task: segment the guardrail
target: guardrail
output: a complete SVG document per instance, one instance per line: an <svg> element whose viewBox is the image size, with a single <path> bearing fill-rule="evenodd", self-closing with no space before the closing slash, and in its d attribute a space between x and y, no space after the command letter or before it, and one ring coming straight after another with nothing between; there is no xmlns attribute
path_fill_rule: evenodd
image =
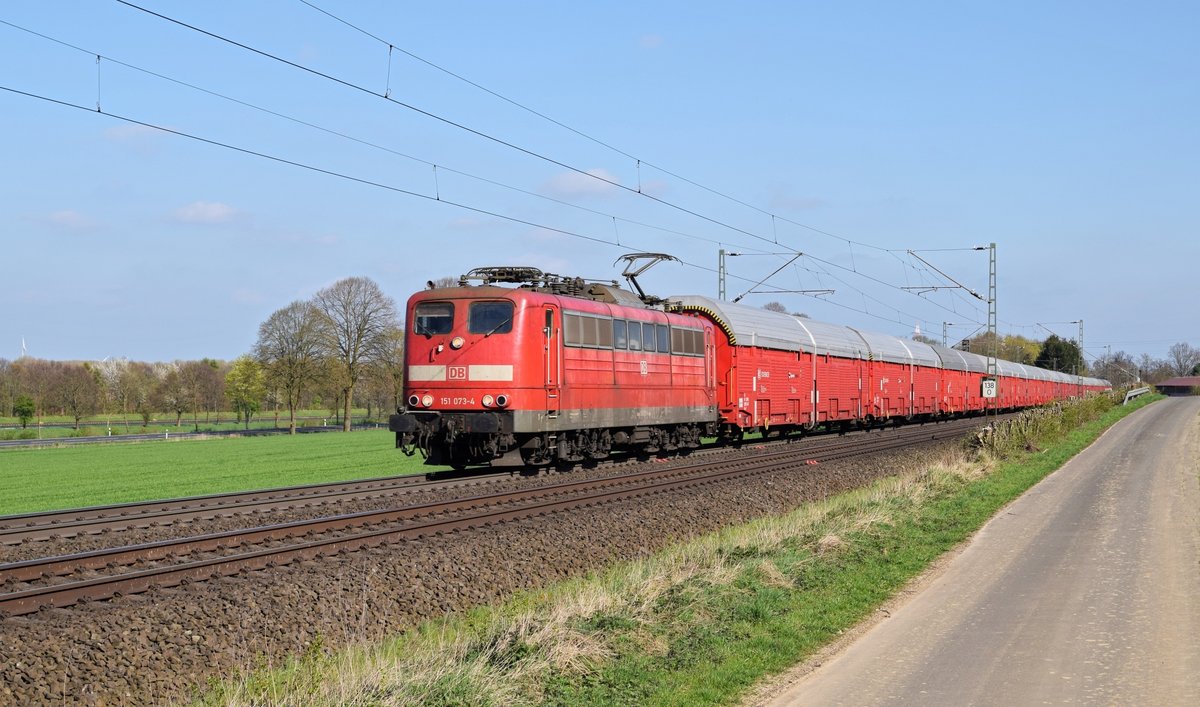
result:
<svg viewBox="0 0 1200 707"><path fill-rule="evenodd" d="M1123 402L1123 405L1128 403L1131 400L1144 394L1151 393L1151 387L1143 387L1128 391Z"/></svg>

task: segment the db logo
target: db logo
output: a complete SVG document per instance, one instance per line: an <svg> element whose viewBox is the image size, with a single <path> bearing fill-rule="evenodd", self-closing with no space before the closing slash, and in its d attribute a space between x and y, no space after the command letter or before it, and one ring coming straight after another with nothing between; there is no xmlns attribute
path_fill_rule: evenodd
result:
<svg viewBox="0 0 1200 707"><path fill-rule="evenodd" d="M468 370L466 366L450 366L448 369L448 380L458 380L465 381L468 377L467 372Z"/></svg>

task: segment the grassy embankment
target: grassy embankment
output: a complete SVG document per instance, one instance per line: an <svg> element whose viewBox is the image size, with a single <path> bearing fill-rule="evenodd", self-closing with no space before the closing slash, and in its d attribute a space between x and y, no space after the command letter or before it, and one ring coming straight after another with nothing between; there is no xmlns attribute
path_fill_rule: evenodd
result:
<svg viewBox="0 0 1200 707"><path fill-rule="evenodd" d="M648 560L624 564L588 578L517 596L508 603L428 623L389 642L329 655L317 650L276 670L259 670L214 687L202 700L214 704L495 704L728 704L739 700L754 684L804 659L867 616L939 556L970 536L994 513L1083 449L1118 419L1158 398L1146 397L1124 408L1100 398L1070 405L1057 412L1038 411L1000 429L986 449L933 461L863 489L671 548Z"/></svg>
<svg viewBox="0 0 1200 707"><path fill-rule="evenodd" d="M216 438L196 441L92 444L72 447L0 449L0 515L164 498L425 472L420 454L409 458L394 448L394 435L388 431L363 430L347 434L336 432L290 436Z"/></svg>

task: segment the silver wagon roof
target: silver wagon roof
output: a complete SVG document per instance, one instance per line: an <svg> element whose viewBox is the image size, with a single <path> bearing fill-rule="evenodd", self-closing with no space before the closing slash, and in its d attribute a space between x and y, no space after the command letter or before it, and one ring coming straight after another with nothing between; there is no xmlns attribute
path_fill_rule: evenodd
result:
<svg viewBox="0 0 1200 707"><path fill-rule="evenodd" d="M870 359L898 363L913 363L926 366L979 373L987 373L987 358L979 354L905 339L891 335L834 324L695 295L670 297L668 309L673 308L705 312L714 318L735 344L861 359ZM997 358L997 371L1001 375L1028 379L1101 386L1108 385L1107 381L1070 375L1004 360Z"/></svg>

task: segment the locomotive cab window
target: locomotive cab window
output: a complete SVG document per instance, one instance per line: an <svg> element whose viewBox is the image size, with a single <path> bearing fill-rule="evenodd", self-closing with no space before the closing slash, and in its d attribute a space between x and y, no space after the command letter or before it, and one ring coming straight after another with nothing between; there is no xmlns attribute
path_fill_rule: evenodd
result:
<svg viewBox="0 0 1200 707"><path fill-rule="evenodd" d="M656 327L657 351L664 353L669 353L670 349L669 330L667 325L658 324L654 326Z"/></svg>
<svg viewBox="0 0 1200 707"><path fill-rule="evenodd" d="M413 332L420 335L449 334L453 327L454 305L448 302L424 302L416 305L414 312L414 321Z"/></svg>
<svg viewBox="0 0 1200 707"><path fill-rule="evenodd" d="M499 301L495 302L474 302L470 305L468 317L468 331L472 334L482 334L487 335L501 333L508 333L512 331L514 306L512 302L506 301Z"/></svg>

